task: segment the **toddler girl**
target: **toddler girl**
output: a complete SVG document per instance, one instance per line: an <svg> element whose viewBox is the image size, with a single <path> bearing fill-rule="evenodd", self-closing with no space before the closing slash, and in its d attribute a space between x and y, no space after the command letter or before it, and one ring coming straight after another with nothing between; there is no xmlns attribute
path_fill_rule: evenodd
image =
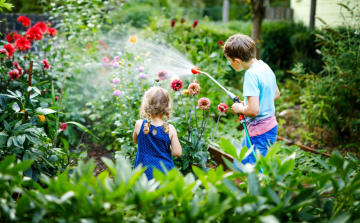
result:
<svg viewBox="0 0 360 223"><path fill-rule="evenodd" d="M135 160L134 168L141 164L148 169L144 172L149 180L153 178L153 168L157 168L164 173L161 163L165 166L167 170L174 168L174 164L171 155L179 157L182 153L182 148L179 141L175 127L162 120L165 115L168 121L170 119L171 105L171 99L168 91L159 87L152 87L144 93L140 110L140 117L147 120L138 120L135 125L133 136L134 143L138 144L138 148Z"/></svg>

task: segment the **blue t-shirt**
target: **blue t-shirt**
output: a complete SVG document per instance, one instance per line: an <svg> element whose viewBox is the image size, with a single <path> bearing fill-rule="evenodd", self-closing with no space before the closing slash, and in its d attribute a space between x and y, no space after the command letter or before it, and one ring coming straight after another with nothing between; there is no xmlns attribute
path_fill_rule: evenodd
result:
<svg viewBox="0 0 360 223"><path fill-rule="evenodd" d="M255 96L259 97L259 114L255 117L247 117L245 116L247 124L254 121L259 121L263 119L269 118L275 115L275 108L274 101L276 90L276 77L274 73L268 65L261 60L260 60L251 65L251 66L245 73L243 88L243 95L245 98L245 105L249 104L247 98L249 96Z"/></svg>

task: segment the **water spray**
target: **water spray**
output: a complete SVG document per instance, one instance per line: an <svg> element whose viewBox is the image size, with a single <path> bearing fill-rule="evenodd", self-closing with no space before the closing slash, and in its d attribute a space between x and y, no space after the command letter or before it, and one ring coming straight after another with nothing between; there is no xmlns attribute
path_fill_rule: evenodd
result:
<svg viewBox="0 0 360 223"><path fill-rule="evenodd" d="M231 99L235 103L239 103L241 102L239 98L239 97L227 90L211 76L207 73L203 71L201 71L201 69L197 67L193 67L191 70L191 71L194 75L199 74L204 74L217 84ZM248 143L250 146L251 148L252 146L252 145L250 137L247 129L246 124L245 118L243 114L238 114L239 119L241 124L243 125ZM252 153L253 155L256 161L257 161L256 155L253 148ZM260 172L263 173L263 169L260 165Z"/></svg>

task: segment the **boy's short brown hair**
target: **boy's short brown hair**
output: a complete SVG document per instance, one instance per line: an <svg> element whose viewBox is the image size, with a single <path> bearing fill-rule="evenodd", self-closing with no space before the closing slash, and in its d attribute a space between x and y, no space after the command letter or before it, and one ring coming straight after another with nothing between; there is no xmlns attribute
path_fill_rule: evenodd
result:
<svg viewBox="0 0 360 223"><path fill-rule="evenodd" d="M224 46L224 52L225 56L232 59L233 60L236 58L238 58L245 62L246 62L256 57L256 50L255 41L250 37L246 35L242 34L236 34L229 37Z"/></svg>

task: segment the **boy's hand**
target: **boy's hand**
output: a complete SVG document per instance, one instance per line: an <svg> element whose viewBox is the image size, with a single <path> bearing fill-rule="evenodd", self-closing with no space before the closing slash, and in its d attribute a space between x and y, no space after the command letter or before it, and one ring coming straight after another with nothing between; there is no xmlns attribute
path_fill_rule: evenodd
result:
<svg viewBox="0 0 360 223"><path fill-rule="evenodd" d="M233 111L233 112L238 114L242 112L240 111L242 111L244 106L243 102L239 102L241 103L234 103L231 108Z"/></svg>

